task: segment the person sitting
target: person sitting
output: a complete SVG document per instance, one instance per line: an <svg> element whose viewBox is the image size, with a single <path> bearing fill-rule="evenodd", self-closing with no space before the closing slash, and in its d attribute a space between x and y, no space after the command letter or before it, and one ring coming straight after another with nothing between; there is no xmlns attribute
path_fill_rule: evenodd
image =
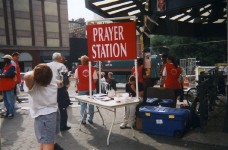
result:
<svg viewBox="0 0 228 150"><path fill-rule="evenodd" d="M134 125L135 121L135 113L137 104L136 104L134 105L125 106L125 110L124 119L123 123L120 126L121 130L122 129L126 128L129 123L132 127ZM128 94L129 92L129 96L136 97L136 80L135 76L131 76L129 77L129 81L126 85L125 89ZM142 98L144 94L143 84L140 82L138 82L138 91L139 97L141 97Z"/></svg>

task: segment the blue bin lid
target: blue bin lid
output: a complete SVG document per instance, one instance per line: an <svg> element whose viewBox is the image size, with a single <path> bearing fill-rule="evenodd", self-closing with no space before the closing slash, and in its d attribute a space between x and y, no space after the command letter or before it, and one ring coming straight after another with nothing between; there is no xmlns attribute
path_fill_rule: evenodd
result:
<svg viewBox="0 0 228 150"><path fill-rule="evenodd" d="M186 109L176 108L163 107L159 106L143 106L139 108L139 111L142 112L148 112L156 114L169 114L167 115L171 114L175 115L179 116L177 115L182 115L190 112L189 111L189 110Z"/></svg>
<svg viewBox="0 0 228 150"><path fill-rule="evenodd" d="M162 99L162 102L165 103L173 103L173 99Z"/></svg>

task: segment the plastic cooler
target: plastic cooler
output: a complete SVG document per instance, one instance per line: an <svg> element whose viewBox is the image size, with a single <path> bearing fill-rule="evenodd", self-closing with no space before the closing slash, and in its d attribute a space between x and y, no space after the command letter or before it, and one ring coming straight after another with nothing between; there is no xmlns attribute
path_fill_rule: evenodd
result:
<svg viewBox="0 0 228 150"><path fill-rule="evenodd" d="M188 122L188 118L190 113L189 110L185 109L173 108L166 107L152 106L144 106L139 109L142 119L142 124L143 130L145 133L152 134L156 134L160 135L171 136L182 137L183 134L187 126Z"/></svg>

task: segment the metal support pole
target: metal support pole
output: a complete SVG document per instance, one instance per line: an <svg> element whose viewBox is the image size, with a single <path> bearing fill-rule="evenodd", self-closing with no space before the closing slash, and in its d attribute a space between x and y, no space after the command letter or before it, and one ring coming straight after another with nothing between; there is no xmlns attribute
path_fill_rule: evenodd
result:
<svg viewBox="0 0 228 150"><path fill-rule="evenodd" d="M228 133L228 75L226 78L226 111L224 121L224 132ZM226 18L227 28L227 40L228 38L228 0L226 0L226 6L227 4L226 8L227 20ZM228 63L228 39L227 41L227 65Z"/></svg>
<svg viewBox="0 0 228 150"><path fill-rule="evenodd" d="M99 94L101 94L101 61L99 61L99 81L96 82L99 82Z"/></svg>
<svg viewBox="0 0 228 150"><path fill-rule="evenodd" d="M134 60L135 65L135 69L136 83L136 97L138 100L139 96L138 85L138 68L137 59Z"/></svg>
<svg viewBox="0 0 228 150"><path fill-rule="evenodd" d="M115 120L116 116L116 107L113 112L114 112L114 115L112 123L108 134L107 141L107 145L109 145L109 140L112 130Z"/></svg>
<svg viewBox="0 0 228 150"><path fill-rule="evenodd" d="M92 78L91 65L91 61L89 61L89 91L90 99L92 99Z"/></svg>
<svg viewBox="0 0 228 150"><path fill-rule="evenodd" d="M86 24L97 22L108 21L122 20L130 19L131 20L136 21L136 16L124 16L126 17L121 17L109 18L105 18L97 20L95 20L87 21Z"/></svg>
<svg viewBox="0 0 228 150"><path fill-rule="evenodd" d="M200 110L199 109L200 113L200 132L205 132L205 127L204 129L205 125L205 121L206 123L205 118L205 107L204 105L205 101L204 103L205 99L205 94L204 89L203 85L204 87L203 80L203 75L199 75L199 96Z"/></svg>

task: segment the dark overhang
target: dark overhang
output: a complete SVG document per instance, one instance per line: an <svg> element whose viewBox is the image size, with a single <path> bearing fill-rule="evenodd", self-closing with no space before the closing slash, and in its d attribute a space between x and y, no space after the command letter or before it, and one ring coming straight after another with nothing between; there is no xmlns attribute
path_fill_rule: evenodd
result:
<svg viewBox="0 0 228 150"><path fill-rule="evenodd" d="M190 36L195 36L226 37L226 22L227 18L226 7L226 0L164 0L165 4L164 9L159 10L158 5L158 0L85 0L86 7L95 13L105 18L110 18L128 16L137 16L137 27L138 31L143 32L148 35L151 34L171 35Z"/></svg>

